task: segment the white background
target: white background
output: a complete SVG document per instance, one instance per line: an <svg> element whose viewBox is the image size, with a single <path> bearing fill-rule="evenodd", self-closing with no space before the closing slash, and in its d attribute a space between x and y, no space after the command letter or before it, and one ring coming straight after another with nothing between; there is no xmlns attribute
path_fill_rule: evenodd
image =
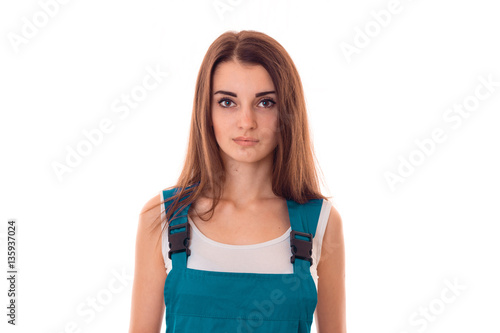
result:
<svg viewBox="0 0 500 333"><path fill-rule="evenodd" d="M0 6L0 94L0 177L1 265L6 276L6 234L8 218L18 220L18 326L6 325L7 280L0 279L1 331L61 333L73 321L82 332L128 332L136 231L139 213L145 202L176 181L185 155L196 76L207 48L223 31L249 29L265 32L284 46L296 64L304 86L315 149L325 181L324 194L329 195L343 219L346 250L347 330L353 332L413 333L418 332L499 332L499 213L500 73L500 20L493 0L457 1L401 0L389 23L381 27L370 13L390 8L390 1L225 1L231 7L220 17L212 1L71 1L61 5L44 26L42 5L55 1L4 1ZM114 129L75 167L58 179L52 163L64 163L70 148L86 140L83 131L94 130L105 117L113 121ZM148 66L170 74L122 120L113 110L113 103L142 83ZM422 151L414 141L429 140L437 127L447 135L414 169L391 188L384 174L388 172L397 174L402 158L407 160ZM473 103L480 75L498 84L455 129L443 117L454 104ZM104 295L115 275L124 275L119 291L91 317L88 299ZM25 25L39 18L37 32L16 46L12 36L22 38ZM342 43L361 46L349 57L342 52ZM371 27L368 45L360 44L359 32ZM447 280L465 287L455 294L448 289ZM424 319L417 311L427 308L433 319ZM87 311L85 317L76 312L79 308Z"/></svg>

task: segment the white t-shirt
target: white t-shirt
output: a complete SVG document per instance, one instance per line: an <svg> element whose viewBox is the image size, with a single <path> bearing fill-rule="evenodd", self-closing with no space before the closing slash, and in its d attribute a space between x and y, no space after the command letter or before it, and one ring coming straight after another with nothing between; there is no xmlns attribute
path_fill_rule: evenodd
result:
<svg viewBox="0 0 500 333"><path fill-rule="evenodd" d="M290 243L290 235L291 227L279 237L262 243L247 245L233 245L217 242L205 236L188 216L188 222L191 228L190 248L191 253L187 261L187 268L203 270L229 272L268 273L278 273L293 274L293 265L290 261L291 254ZM313 243L312 252L313 264L309 267L317 289L318 285L317 266L320 258L322 242L332 205L330 201L324 199L323 202ZM172 267L172 263L168 256L169 247L168 242L168 228L162 234L162 251L167 275ZM165 224L165 207L162 203L161 210L163 221L162 228ZM161 195L161 201L164 201L162 190Z"/></svg>

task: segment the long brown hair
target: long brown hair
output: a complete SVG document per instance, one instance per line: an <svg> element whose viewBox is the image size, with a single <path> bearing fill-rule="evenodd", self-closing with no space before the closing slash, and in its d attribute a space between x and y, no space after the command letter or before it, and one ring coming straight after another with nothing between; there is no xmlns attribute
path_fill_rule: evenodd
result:
<svg viewBox="0 0 500 333"><path fill-rule="evenodd" d="M312 140L310 139L306 108L302 84L297 70L287 51L274 39L263 33L250 30L243 30L239 32L228 31L219 36L210 46L203 60L197 77L190 129L188 148L183 167L176 184L164 190L176 189L175 194L164 199L171 202L165 212L165 229L170 221L181 216L173 216L174 212L182 210L202 195L210 194L212 206L205 214L213 212L221 197L225 176L225 171L212 125L211 109L212 77L217 66L223 62L235 61L245 64L263 66L272 79L276 93L278 110L278 144L273 153L272 188L274 194L301 204L313 199L328 199L320 193ZM155 229L164 222L155 223Z"/></svg>

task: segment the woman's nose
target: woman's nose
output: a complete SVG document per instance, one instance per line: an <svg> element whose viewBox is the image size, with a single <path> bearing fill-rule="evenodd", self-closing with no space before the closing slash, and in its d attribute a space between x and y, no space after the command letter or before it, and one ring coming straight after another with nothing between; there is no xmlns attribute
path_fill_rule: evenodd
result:
<svg viewBox="0 0 500 333"><path fill-rule="evenodd" d="M245 105L241 107L239 114L238 124L240 127L247 128L254 128L257 126L254 111L251 105Z"/></svg>

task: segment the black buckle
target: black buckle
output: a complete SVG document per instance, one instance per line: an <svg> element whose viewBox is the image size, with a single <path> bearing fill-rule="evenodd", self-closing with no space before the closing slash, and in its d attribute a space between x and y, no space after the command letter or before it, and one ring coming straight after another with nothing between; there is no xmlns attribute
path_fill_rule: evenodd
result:
<svg viewBox="0 0 500 333"><path fill-rule="evenodd" d="M295 258L297 258L309 261L311 266L313 264L313 260L311 256L312 254L312 242L313 238L312 234L308 233L299 232L292 229L290 237L291 250L292 254L291 259L291 263L295 263ZM296 235L303 236L309 238L308 241L300 239L295 237Z"/></svg>
<svg viewBox="0 0 500 333"><path fill-rule="evenodd" d="M189 248L190 232L190 227L188 222L187 222L173 226L169 224L168 231L169 250L168 255L169 259L171 259L171 254L181 252L185 250L188 257L191 253ZM181 228L187 228L183 231L171 234L172 230L180 229Z"/></svg>

